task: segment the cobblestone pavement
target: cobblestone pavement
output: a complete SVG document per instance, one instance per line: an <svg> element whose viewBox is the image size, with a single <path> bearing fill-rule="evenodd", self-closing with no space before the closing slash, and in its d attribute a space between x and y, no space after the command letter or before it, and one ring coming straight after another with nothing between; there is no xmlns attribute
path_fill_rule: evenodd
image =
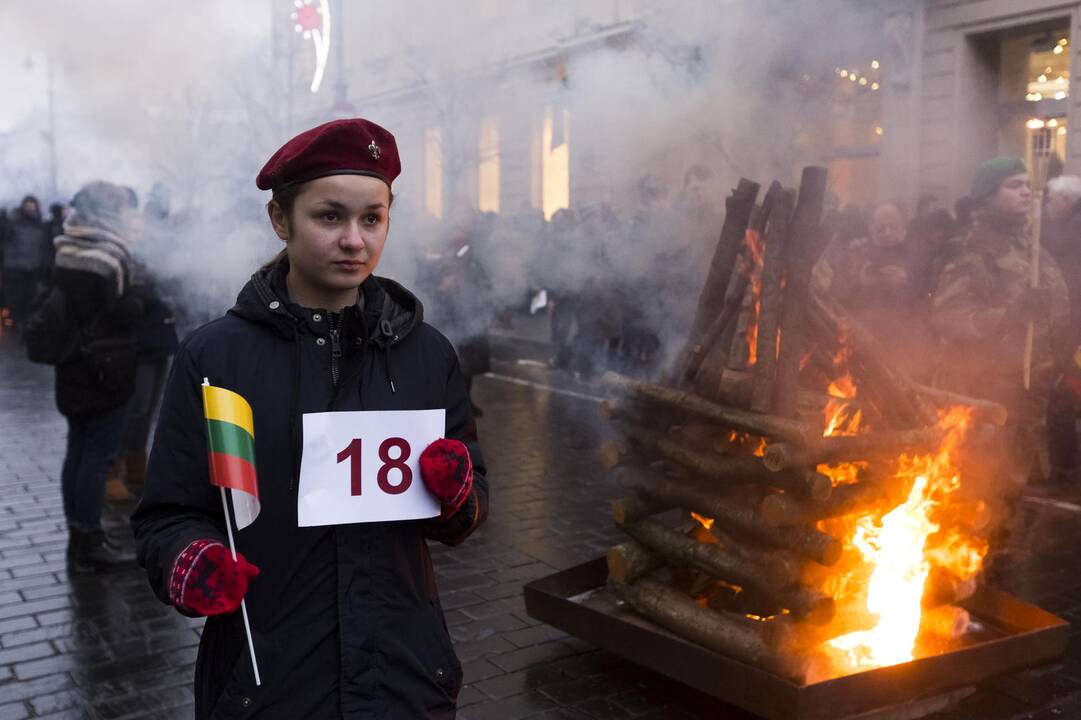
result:
<svg viewBox="0 0 1081 720"><path fill-rule="evenodd" d="M539 623L526 615L521 590L523 583L598 556L618 537L608 521L608 501L618 492L594 467L596 407L586 388L534 368L532 379L553 384L555 391L517 381L488 377L477 382L477 401L486 411L479 425L492 481L492 512L487 526L460 548L432 547L447 621L466 671L459 716L465 720L533 718L725 718L753 720L750 716ZM53 409L50 369L26 364L10 343L0 348L0 718L191 718L190 686L201 621L182 617L153 598L140 571L69 580L63 561L65 541L58 482L65 426ZM1019 564L1026 570L1007 573L1006 588L1072 620L1081 621L1081 577L1077 570L1081 515L1068 509L1029 504ZM993 681L959 707L938 716L939 720L1030 718L1081 718L1081 652L1074 647L1065 663ZM114 535L127 532L123 515L115 512L108 520Z"/></svg>

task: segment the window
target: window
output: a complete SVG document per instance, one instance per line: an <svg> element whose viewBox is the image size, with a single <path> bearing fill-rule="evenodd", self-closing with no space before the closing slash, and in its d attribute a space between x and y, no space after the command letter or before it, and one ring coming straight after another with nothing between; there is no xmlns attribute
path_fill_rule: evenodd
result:
<svg viewBox="0 0 1081 720"><path fill-rule="evenodd" d="M479 148L478 185L478 209L483 212L499 212L501 203L500 152L500 129L498 116L488 116L481 122Z"/></svg>
<svg viewBox="0 0 1081 720"><path fill-rule="evenodd" d="M425 208L429 215L436 219L443 219L443 187L444 183L443 170L443 157L442 128L432 127L425 130Z"/></svg>
<svg viewBox="0 0 1081 720"><path fill-rule="evenodd" d="M569 110L546 108L545 118L541 133L541 201L545 219L549 220L557 210L569 207L570 189Z"/></svg>

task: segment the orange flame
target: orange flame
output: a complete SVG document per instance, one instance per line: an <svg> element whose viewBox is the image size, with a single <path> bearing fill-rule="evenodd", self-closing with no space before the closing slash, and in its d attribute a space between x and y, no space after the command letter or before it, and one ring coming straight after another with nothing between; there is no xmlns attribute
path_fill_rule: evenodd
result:
<svg viewBox="0 0 1081 720"><path fill-rule="evenodd" d="M857 397L857 389L848 366L851 353L843 335L839 339L839 349L833 360L833 366L844 373L831 382L827 390L830 397L825 409L825 428L822 437L857 435L860 430L862 418L862 409L854 408L852 401Z"/></svg>
<svg viewBox="0 0 1081 720"><path fill-rule="evenodd" d="M841 577L831 579L838 601L862 601L867 614L877 620L871 629L851 633L829 640L822 648L830 659L837 675L909 661L914 658L921 624L923 598L927 577L933 567L944 567L966 581L979 572L987 546L981 541L965 537L957 528L950 525L946 505L961 484L956 458L958 448L969 425L971 412L968 408L955 408L942 415L939 424L947 434L936 454L899 458L897 477L911 483L907 498L896 507L880 516L874 513L855 518L845 543L856 565Z"/></svg>
<svg viewBox="0 0 1081 720"><path fill-rule="evenodd" d="M756 364L757 357L758 323L760 317L762 284L761 270L764 264L764 250L760 233L753 229L748 229L745 234L744 243L750 254L750 266L746 268L749 279L753 302L753 312L747 326L745 339L748 347L748 365L752 366Z"/></svg>
<svg viewBox="0 0 1081 720"><path fill-rule="evenodd" d="M833 487L855 483L860 479L860 473L869 467L869 463L861 461L855 462L832 464L821 464L817 466L816 470L821 474L825 475L831 479Z"/></svg>

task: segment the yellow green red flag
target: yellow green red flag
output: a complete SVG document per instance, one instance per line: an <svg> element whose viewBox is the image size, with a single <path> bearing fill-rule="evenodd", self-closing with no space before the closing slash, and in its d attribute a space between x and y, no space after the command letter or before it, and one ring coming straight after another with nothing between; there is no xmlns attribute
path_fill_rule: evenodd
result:
<svg viewBox="0 0 1081 720"><path fill-rule="evenodd" d="M255 462L253 413L249 404L241 395L226 389L205 384L202 387L205 414L208 432L210 479L213 485L234 490L233 505L238 529L242 529L251 524L259 514L260 508Z"/></svg>

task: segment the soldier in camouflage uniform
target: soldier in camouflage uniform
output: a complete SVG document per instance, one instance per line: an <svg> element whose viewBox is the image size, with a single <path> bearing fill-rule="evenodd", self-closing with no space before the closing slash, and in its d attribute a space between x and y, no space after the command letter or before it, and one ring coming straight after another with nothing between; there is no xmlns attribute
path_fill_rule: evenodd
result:
<svg viewBox="0 0 1081 720"><path fill-rule="evenodd" d="M953 240L933 298L932 323L944 351L935 384L947 389L999 402L1008 408L1009 416L1003 439L987 452L981 453L975 474L996 487L1001 519L1008 520L1024 487L1047 456L1043 425L1049 394L1068 348L1058 347L1066 337L1070 319L1067 288L1056 262L1045 252L1040 252L1038 288L1031 288L1031 229L1029 218L1032 202L1030 183L1023 161L1015 158L997 158L984 164L975 175L972 195L979 201L971 229L963 236ZM1028 322L1033 320L1035 331L1032 355L1030 391L1023 385L1023 359Z"/></svg>

